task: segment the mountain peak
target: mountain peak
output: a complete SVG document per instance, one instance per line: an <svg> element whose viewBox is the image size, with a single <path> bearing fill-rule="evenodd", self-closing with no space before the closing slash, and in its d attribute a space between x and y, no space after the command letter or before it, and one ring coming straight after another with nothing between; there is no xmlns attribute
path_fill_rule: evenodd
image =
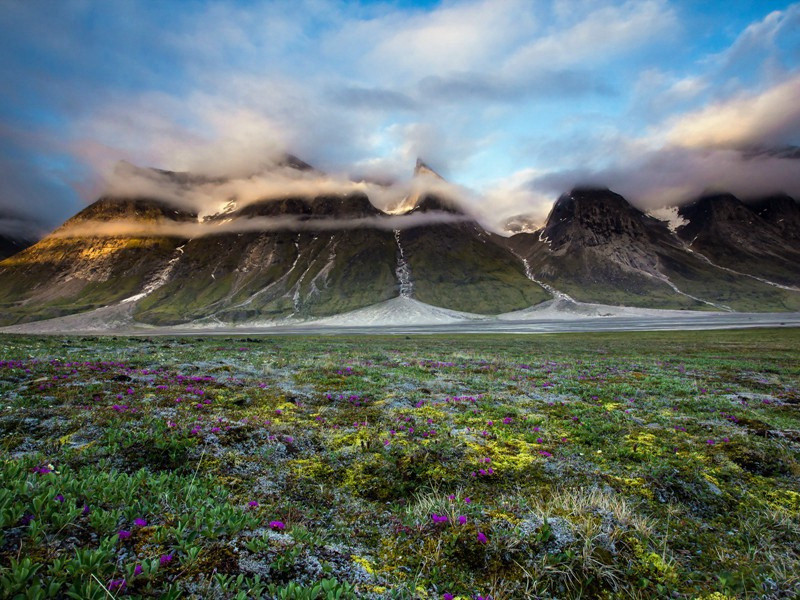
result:
<svg viewBox="0 0 800 600"><path fill-rule="evenodd" d="M415 177L420 175L431 176L440 179L444 179L440 174L433 169L420 158L418 157L415 164L414 173Z"/></svg>
<svg viewBox="0 0 800 600"><path fill-rule="evenodd" d="M553 251L573 243L587 246L596 246L624 236L635 238L642 236L648 217L627 202L623 196L604 188L577 187L570 192L561 196L554 205L548 217L541 237L549 240Z"/></svg>

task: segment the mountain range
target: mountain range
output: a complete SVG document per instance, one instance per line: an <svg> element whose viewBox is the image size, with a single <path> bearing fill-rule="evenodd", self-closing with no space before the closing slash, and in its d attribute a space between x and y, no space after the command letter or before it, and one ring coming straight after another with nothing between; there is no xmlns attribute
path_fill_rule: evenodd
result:
<svg viewBox="0 0 800 600"><path fill-rule="evenodd" d="M707 195L672 211L670 222L641 212L618 194L606 189L577 188L558 198L542 228L518 226L509 238L488 231L449 198L425 192L408 195L390 215L379 210L360 192L272 198L237 206L234 198L224 210L204 217L154 193L145 197L104 196L37 243L0 261L0 325L22 323L117 305L129 305L136 321L157 325L240 323L262 323L288 317L307 319L348 312L399 297L465 313L495 314L518 311L553 299L655 308L738 311L800 311L800 205L789 196L771 196L746 204L728 194ZM187 186L194 180L187 174L154 171L161 177ZM308 171L312 167L295 157L286 158L284 168ZM440 177L420 160L415 170L416 177Z"/></svg>

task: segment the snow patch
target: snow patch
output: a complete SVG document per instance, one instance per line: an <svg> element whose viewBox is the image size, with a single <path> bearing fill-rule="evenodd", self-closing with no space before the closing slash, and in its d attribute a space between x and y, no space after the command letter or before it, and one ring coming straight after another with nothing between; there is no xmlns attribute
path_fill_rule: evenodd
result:
<svg viewBox="0 0 800 600"><path fill-rule="evenodd" d="M156 274L145 286L141 292L132 296L122 300L120 304L132 303L142 299L167 283L168 280L177 263L183 254L184 245L180 245L176 250L172 257L161 271Z"/></svg>
<svg viewBox="0 0 800 600"><path fill-rule="evenodd" d="M672 233L675 233L679 227L689 224L689 221L680 215L678 207L672 206L674 207L664 207L652 210L646 213L649 216L661 221L665 222Z"/></svg>

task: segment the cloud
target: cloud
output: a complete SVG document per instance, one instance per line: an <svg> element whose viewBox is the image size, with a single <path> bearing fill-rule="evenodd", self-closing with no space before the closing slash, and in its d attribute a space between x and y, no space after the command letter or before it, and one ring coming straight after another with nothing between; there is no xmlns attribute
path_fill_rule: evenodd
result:
<svg viewBox="0 0 800 600"><path fill-rule="evenodd" d="M585 66L602 62L638 47L650 45L662 36L675 34L679 24L676 13L666 2L658 0L629 1L619 5L608 5L585 12L577 12L577 21L565 28L559 28L547 35L538 37L516 50L502 65L502 71L506 73L522 74L543 68L554 69L565 69L578 65Z"/></svg>
<svg viewBox="0 0 800 600"><path fill-rule="evenodd" d="M776 145L793 143L800 137L800 74L759 94L741 94L729 100L714 103L699 110L681 116L669 122L665 137L670 144L688 147L727 148L739 148L756 145Z"/></svg>
<svg viewBox="0 0 800 600"><path fill-rule="evenodd" d="M165 3L134 3L111 0L105 3L17 3L0 13L0 51L8 58L0 80L6 92L0 100L0 120L30 134L24 142L0 137L0 206L24 205L50 227L99 193L117 160L223 178L226 182L160 192L175 202L210 210L233 196L241 201L292 194L366 192L378 205L389 206L411 190L407 177L419 155L462 186L451 186L447 191L480 214L499 219L500 212L541 214L556 192L537 186L588 178L614 182L629 175L633 194L649 186L636 175L637 164L658 180L655 164L682 165L678 148L710 170L707 182L722 181L721 164L739 168L738 161L705 150L797 142L797 115L788 98L795 93L799 4L758 18L724 51L709 55L708 38L666 0L449 0L425 8L393 3L343 3L332 0L306 0L259 3L199 0L190 12ZM313 180L273 169L287 151L330 174ZM111 176L109 190L157 193L152 182L120 181ZM387 186L353 182L353 174L373 180L398 182ZM693 183L703 179L687 161Z"/></svg>
<svg viewBox="0 0 800 600"><path fill-rule="evenodd" d="M564 98L592 94L611 95L615 93L614 88L602 78L590 72L575 70L567 70L553 71L545 69L527 74L526 79L506 78L478 73L458 73L446 76L427 76L418 83L421 95L426 99L444 102L487 101L513 102L527 98Z"/></svg>
<svg viewBox="0 0 800 600"><path fill-rule="evenodd" d="M149 198L159 200L203 217L221 213L232 201L238 210L255 203L286 198L313 198L323 196L343 196L353 194L365 194L376 208L385 211L403 203L404 199L432 194L439 196L471 214L473 206L478 204L476 195L465 188L434 177L420 176L387 185L382 185L366 181L354 181L343 175L327 174L316 171L303 171L275 163L263 172L242 177L211 178L203 176L183 176L121 163L107 176L102 195L114 198Z"/></svg>
<svg viewBox="0 0 800 600"><path fill-rule="evenodd" d="M393 90L382 88L370 88L358 86L344 86L330 90L330 96L335 102L345 107L384 111L410 111L418 108L417 102L407 95Z"/></svg>
<svg viewBox="0 0 800 600"><path fill-rule="evenodd" d="M781 192L800 199L800 160L766 155L751 157L737 150L712 150L669 147L647 153L635 160L631 159L603 170L589 171L579 169L548 173L527 182L531 189L555 199L559 194L576 186L584 185L609 188L622 195L639 208L648 209L682 204L710 192L729 192L743 199L753 199Z"/></svg>
<svg viewBox="0 0 800 600"><path fill-rule="evenodd" d="M89 237L175 237L187 239L213 235L236 233L288 231L296 232L305 231L335 231L359 229L400 230L429 225L464 223L471 220L468 216L436 211L393 216L377 216L358 218L321 218L303 219L296 217L266 217L238 218L218 223L212 222L176 222L163 220L145 223L131 220L101 221L86 221L57 230L53 235L60 238Z"/></svg>

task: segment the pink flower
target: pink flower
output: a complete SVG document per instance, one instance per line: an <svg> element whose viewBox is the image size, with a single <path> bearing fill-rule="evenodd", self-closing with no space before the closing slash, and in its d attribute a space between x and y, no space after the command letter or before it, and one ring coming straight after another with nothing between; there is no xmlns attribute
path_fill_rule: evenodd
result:
<svg viewBox="0 0 800 600"><path fill-rule="evenodd" d="M283 522L279 521L272 521L269 523L269 527L275 530L283 530L285 529L285 525Z"/></svg>
<svg viewBox="0 0 800 600"><path fill-rule="evenodd" d="M467 523L467 517L463 515L460 515L458 518L458 523L461 525L463 525Z"/></svg>
<svg viewBox="0 0 800 600"><path fill-rule="evenodd" d="M431 515L431 518L434 523L442 523L447 522L448 519L446 515L439 515L435 513Z"/></svg>

